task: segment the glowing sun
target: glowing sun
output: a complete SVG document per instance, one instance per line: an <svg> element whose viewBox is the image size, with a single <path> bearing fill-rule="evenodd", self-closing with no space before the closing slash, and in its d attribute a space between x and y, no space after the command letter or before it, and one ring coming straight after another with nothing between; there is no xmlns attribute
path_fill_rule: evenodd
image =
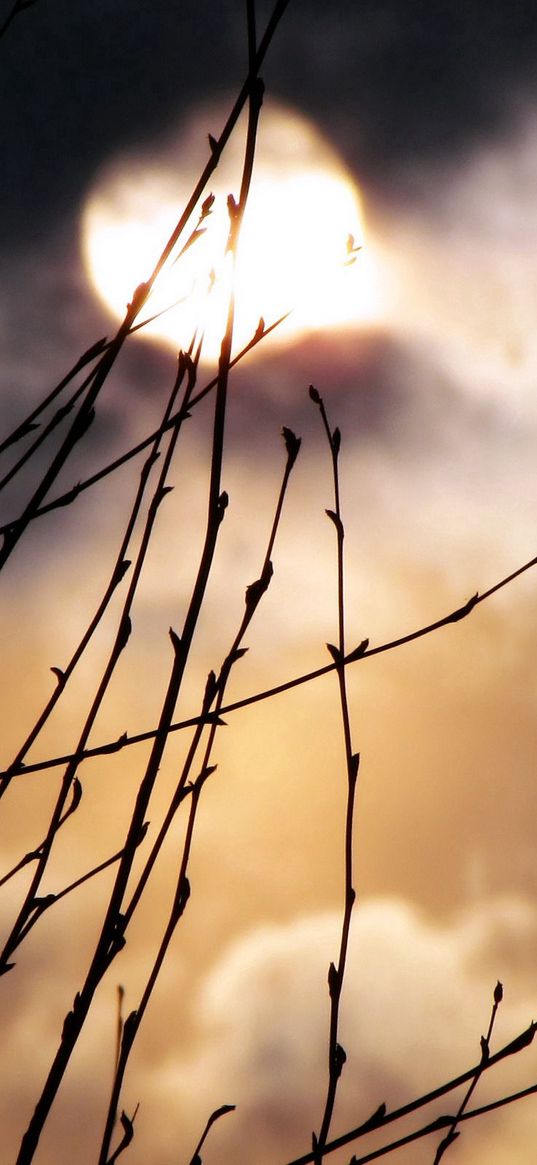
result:
<svg viewBox="0 0 537 1165"><path fill-rule="evenodd" d="M268 325L288 311L292 314L273 336L287 341L311 329L360 324L376 317L376 307L371 258L365 245L359 192L341 160L310 121L280 106L263 109L252 188L242 228L235 280L236 304L235 351L249 341L262 317ZM82 245L86 267L96 292L117 317L121 319L135 287L151 273L207 156L207 134L223 119L214 110L197 113L175 139L162 143L155 154L124 157L101 174L85 205L82 223ZM171 344L175 348L188 346L197 326L205 330L204 356L211 360L218 353L226 311L228 262L225 255L229 224L226 195L238 197L241 169L241 133L233 137L209 187L215 198L210 214L202 223L204 230L182 254L188 230L164 269L144 310L144 317L159 316L141 332ZM189 229L197 227L194 216Z"/></svg>

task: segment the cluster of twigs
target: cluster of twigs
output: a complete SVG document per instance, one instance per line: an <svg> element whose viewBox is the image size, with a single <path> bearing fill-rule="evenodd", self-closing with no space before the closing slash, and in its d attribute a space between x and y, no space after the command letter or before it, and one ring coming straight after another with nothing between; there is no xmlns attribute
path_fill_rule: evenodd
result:
<svg viewBox="0 0 537 1165"><path fill-rule="evenodd" d="M460 619L537 562L536 557L487 590L431 624L375 647L366 639L349 652L346 644L344 538L339 469L340 431L331 429L322 396L311 385L310 398L318 409L328 444L333 482L333 505L326 512L336 531L338 643L327 645L332 661L270 689L226 703L229 677L246 650L243 639L271 582L273 554L285 498L301 441L289 428L283 427L285 458L280 488L257 578L246 588L243 615L219 668L209 672L197 716L176 720L185 672L203 606L228 500L221 481L231 369L278 326L261 320L253 338L237 355L233 351L235 303L231 290L216 376L199 386L203 334L194 334L188 351L179 352L176 375L158 425L148 436L90 477L53 496L58 477L92 426L103 388L126 341L152 317L140 320L162 268L194 244L212 210L213 198L206 188L245 104L249 111L239 197L229 196L229 261L233 266L252 175L263 92L260 69L288 0L277 0L263 35L257 39L254 2L247 0L248 72L220 138L209 137L209 159L176 227L148 279L137 287L115 337L92 344L64 378L0 444L0 454L8 458L22 448L0 480L1 490L33 463L50 437L65 432L40 481L23 506L1 529L0 569L6 566L21 539L31 533L35 520L52 509L74 505L83 491L92 488L128 461L145 454L129 512L104 592L86 629L66 665L52 667L56 686L12 759L0 774L0 799L31 773L62 767L57 797L46 832L0 879L1 887L28 865L32 875L0 954L0 970L7 990L23 942L61 900L107 868L115 866L115 878L86 975L65 1018L57 1050L20 1147L16 1165L28 1165L34 1158L40 1137L82 1031L89 1019L97 989L127 941L132 922L178 813L185 813L184 841L176 868L171 906L136 1007L123 1019L120 1008L115 1072L104 1122L98 1165L113 1165L134 1137L136 1111L129 1116L122 1108L122 1082L162 966L190 898L189 863L198 810L206 785L215 771L214 746L224 716L333 671L337 678L344 743L347 795L344 841L344 896L339 952L328 973L329 1001L328 1068L325 1104L311 1150L289 1165L318 1165L333 1152L406 1117L453 1091L466 1089L454 1111L351 1161L355 1165L376 1159L422 1137L443 1133L433 1161L437 1165L458 1134L462 1123L536 1091L537 1084L477 1109L467 1107L482 1074L532 1042L536 1027L533 1023L510 1043L492 1055L490 1041L502 990L496 986L489 1030L482 1039L480 1062L458 1077L390 1113L383 1102L367 1122L334 1139L329 1139L339 1082L347 1056L340 1038L340 1014L355 889L353 883L354 810L360 759L354 747L346 683L347 667L433 632ZM118 663L130 640L132 609L148 559L159 510L171 488L169 482L186 419L207 396L212 400L212 439L206 523L201 554L180 630L170 629L172 660L157 726L147 732L126 731L119 739L96 746L89 744ZM82 765L91 757L115 753L142 741L151 741L149 757L140 780L126 836L114 854L54 894L41 891L60 831L77 819L83 805ZM63 755L37 760L28 758L118 591L126 588L108 658L94 692L76 745ZM185 761L151 843L146 818L170 735L178 730L192 731ZM210 1114L190 1164L199 1165L204 1142L214 1122L233 1108L227 1104ZM18 0L1 32L31 0Z"/></svg>

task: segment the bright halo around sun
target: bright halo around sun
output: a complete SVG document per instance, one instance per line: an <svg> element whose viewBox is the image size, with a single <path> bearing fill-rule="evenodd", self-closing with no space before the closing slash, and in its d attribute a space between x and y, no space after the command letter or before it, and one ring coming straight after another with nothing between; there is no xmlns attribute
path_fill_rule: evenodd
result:
<svg viewBox="0 0 537 1165"><path fill-rule="evenodd" d="M233 349L237 351L254 336L261 316L267 326L289 311L289 318L273 333L274 341L290 341L311 330L358 325L375 320L377 312L373 263L365 241L359 192L339 157L309 120L284 107L263 107L252 186L242 228L235 277L236 308ZM221 110L196 114L176 139L163 143L157 154L125 157L102 174L83 209L82 244L86 267L98 295L120 320L136 286L149 278L208 154L207 133L222 123ZM230 192L237 198L241 174L241 130L232 140L184 235L159 277L139 321L157 316L140 333L188 349L197 328L204 331L203 357L213 360L218 354L227 312L231 263L226 250L229 228L227 197ZM185 248L209 191L215 195L211 210L192 243Z"/></svg>

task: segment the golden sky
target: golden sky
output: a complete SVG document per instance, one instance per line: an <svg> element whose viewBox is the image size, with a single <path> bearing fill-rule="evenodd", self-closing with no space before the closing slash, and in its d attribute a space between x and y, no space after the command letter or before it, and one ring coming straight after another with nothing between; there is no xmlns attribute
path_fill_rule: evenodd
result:
<svg viewBox="0 0 537 1165"><path fill-rule="evenodd" d="M535 107L527 104L498 142L482 144L464 163L429 175L429 203L421 214L375 206L312 120L278 105L268 132L267 159L283 144L296 159L345 177L350 220L335 208L344 266L346 237L363 226L363 249L349 273L356 311L321 320L323 299L287 340L266 339L232 376L222 483L230 499L176 719L197 714L208 670L219 669L242 615L245 588L259 576L284 463L281 425L291 425L303 439L272 558L275 574L245 639L249 652L232 673L228 703L329 663L325 643L337 639L336 538L324 511L334 506L328 449L306 386L315 382L342 433L341 494L345 527L347 643L380 645L440 618L521 565L535 553L535 298ZM340 1033L348 1055L333 1131L360 1123L384 1099L389 1109L476 1062L497 979L506 987L495 1039L501 1045L529 1023L536 1011L537 912L535 906L535 582L531 571L462 620L405 647L354 663L347 671L354 746L361 754L354 847L357 898ZM328 1016L327 968L337 951L343 892L344 758L336 678L333 674L229 714L215 741L215 771L201 796L190 867L192 894L136 1045L120 1102L130 1114L140 1101L130 1162L188 1160L210 1111L227 1102L238 1105L213 1131L202 1156L205 1163L271 1165L307 1151L322 1110ZM64 667L101 596L135 490L138 461L89 491L72 508L41 519L6 569L2 615L4 757L7 764L53 688L50 666ZM156 725L172 655L168 627L180 630L200 550L207 497L212 396L205 398L184 426L132 620L133 630L91 739L96 744ZM6 1162L12 1160L89 957L112 883L109 870L53 907L18 952L0 1001L9 1088L0 1091L0 1121ZM113 1069L117 983L125 985L125 1010L136 1008L166 916L185 827L180 815L145 894L128 943L97 992L92 1019L80 1042L36 1157L38 1165L93 1164ZM57 839L43 892L55 892L120 848L149 748L144 744L82 763L83 800ZM87 449L62 479L65 489L156 427L175 370L172 349L134 337L104 401ZM529 1165L535 1154L535 1104L531 1101L466 1129L451 1156L458 1165ZM1 852L5 870L43 838L62 768L17 778L0 806ZM38 760L74 748L87 706L95 691L120 609L118 595L31 757ZM89 210L100 191L158 173L169 186L172 160L193 142L208 111L202 109L149 148L123 152L96 176L79 211L86 255ZM156 834L190 739L188 731L171 736L149 811L148 845ZM533 1081L535 1054L531 1049L479 1088L479 1102ZM8 928L28 879L24 871L4 888L0 911ZM434 1156L428 1140L404 1159L420 1164ZM80 339L81 322L73 308L72 338ZM283 273L285 296L301 294ZM313 264L308 282L329 278Z"/></svg>

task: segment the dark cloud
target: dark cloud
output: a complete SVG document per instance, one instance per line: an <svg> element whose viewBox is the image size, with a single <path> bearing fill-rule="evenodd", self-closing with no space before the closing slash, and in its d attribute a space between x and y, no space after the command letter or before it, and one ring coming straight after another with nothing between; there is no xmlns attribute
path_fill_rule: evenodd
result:
<svg viewBox="0 0 537 1165"><path fill-rule="evenodd" d="M49 219L69 214L80 199L96 166L117 149L152 137L190 101L236 82L236 56L230 28L234 5L219 4L218 20L212 19L210 3L178 5L171 0L160 0L159 4L133 5L129 2L74 5L62 0L53 6L39 5L14 23L2 48L0 95L4 177L2 226L5 239L20 231L39 234Z"/></svg>
<svg viewBox="0 0 537 1165"><path fill-rule="evenodd" d="M246 63L242 6L228 2L219 5L217 17L209 1L177 5L171 0L155 4L75 4L60 0L51 7L40 3L13 23L1 49L0 113L3 148L3 204L0 229L6 244L23 232L38 237L51 219L72 215L98 165L121 148L156 139L193 103L235 89ZM537 27L530 3L478 2L460 5L438 0L426 5L420 0L385 0L357 5L351 0L332 5L311 0L288 8L266 67L267 79L279 95L320 118L350 160L376 187L403 195L410 181L408 171L418 158L433 160L496 128L522 88L534 89Z"/></svg>
<svg viewBox="0 0 537 1165"><path fill-rule="evenodd" d="M274 69L288 96L299 103L304 100L339 144L362 177L393 196L395 190L401 195L407 190L416 161L434 161L474 143L476 138L499 128L521 89L535 89L534 70L537 48L537 30L530 4L474 2L463 6L441 0L426 5L420 0L387 0L379 4L371 0L358 7L349 0L335 6L309 4L308 21L301 21L299 13L290 12L285 32L274 56Z"/></svg>

